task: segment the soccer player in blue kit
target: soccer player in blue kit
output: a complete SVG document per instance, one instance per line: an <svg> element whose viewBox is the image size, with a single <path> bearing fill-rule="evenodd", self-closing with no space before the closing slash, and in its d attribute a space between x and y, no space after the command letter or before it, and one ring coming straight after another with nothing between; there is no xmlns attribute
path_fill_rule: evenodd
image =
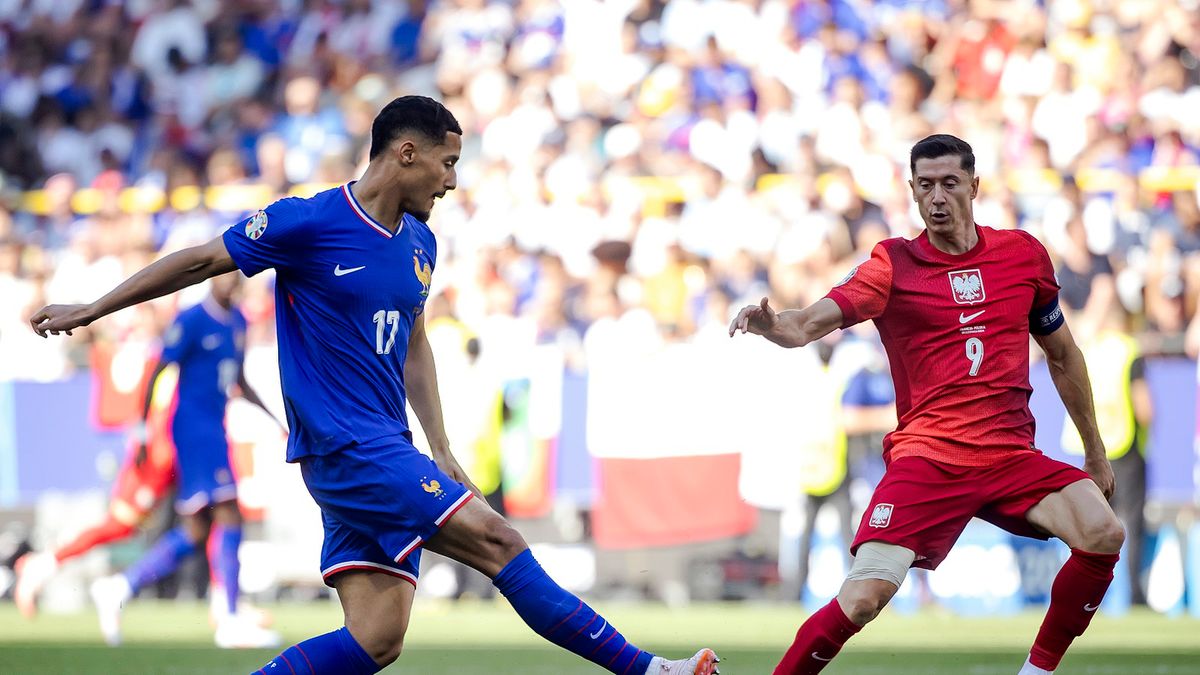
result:
<svg viewBox="0 0 1200 675"><path fill-rule="evenodd" d="M559 586L543 571L520 534L486 504L451 453L444 428L435 368L422 314L437 256L437 243L426 222L437 198L455 188L462 130L450 111L427 97L404 96L386 105L373 122L369 164L361 179L305 199L280 199L207 244L179 251L148 266L97 301L86 305L50 305L31 316L31 325L39 335L64 333L116 311L238 268L250 276L269 268L276 269L276 306L281 378L290 430L287 461L299 463L305 483L321 510L326 534L320 562L325 582L336 589L345 615L345 627L291 646L258 672L373 674L399 658L414 596L421 548L427 548L484 572L530 627L548 640L604 668L623 675L713 675L718 657L707 647L688 659L669 661L636 647L584 602ZM416 450L406 417L405 400L410 401L430 444L432 459Z"/></svg>
<svg viewBox="0 0 1200 675"><path fill-rule="evenodd" d="M162 404L170 407L169 439L175 450L177 485L176 509L183 523L163 534L149 551L124 572L96 580L91 589L105 641L113 645L120 643L120 609L141 589L176 570L198 547L207 541L216 627L215 643L222 647L277 647L278 635L237 614L240 567L238 553L242 536L242 518L237 502L237 487L229 456L224 419L230 393L236 383L243 398L273 417L246 379L243 370L246 321L233 302L242 276L236 272L213 277L209 295L201 302L180 312L166 331L159 360L153 372L145 398L139 453L146 456L145 420L169 370L173 373L170 399Z"/></svg>

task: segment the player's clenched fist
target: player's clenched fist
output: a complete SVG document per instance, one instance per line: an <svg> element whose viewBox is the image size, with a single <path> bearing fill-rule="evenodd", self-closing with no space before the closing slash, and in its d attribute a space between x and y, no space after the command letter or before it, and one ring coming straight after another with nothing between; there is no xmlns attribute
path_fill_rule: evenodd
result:
<svg viewBox="0 0 1200 675"><path fill-rule="evenodd" d="M778 322L777 316L773 309L769 306L767 297L763 297L758 305L748 305L741 310L730 325L729 333L731 337L739 330L743 333L749 332L755 334L764 335L774 328Z"/></svg>
<svg viewBox="0 0 1200 675"><path fill-rule="evenodd" d="M89 325L94 320L90 312L90 305L82 304L72 305L50 305L42 308L30 318L30 323L33 329L38 335L45 337L49 334L58 335L61 331L71 336L73 329Z"/></svg>

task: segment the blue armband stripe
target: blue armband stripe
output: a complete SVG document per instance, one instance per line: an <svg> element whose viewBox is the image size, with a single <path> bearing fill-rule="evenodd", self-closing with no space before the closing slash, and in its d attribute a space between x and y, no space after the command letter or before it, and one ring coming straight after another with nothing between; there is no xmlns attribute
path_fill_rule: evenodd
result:
<svg viewBox="0 0 1200 675"><path fill-rule="evenodd" d="M1063 325L1064 319L1057 295L1052 301L1041 308L1034 311L1030 316L1030 333L1037 335L1048 335L1054 332Z"/></svg>

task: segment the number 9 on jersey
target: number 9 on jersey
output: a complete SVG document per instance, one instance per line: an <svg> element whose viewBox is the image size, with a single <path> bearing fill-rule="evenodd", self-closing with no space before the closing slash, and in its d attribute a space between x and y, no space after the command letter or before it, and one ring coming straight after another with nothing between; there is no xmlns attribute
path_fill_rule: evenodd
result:
<svg viewBox="0 0 1200 675"><path fill-rule="evenodd" d="M969 376L973 377L977 375L980 369L984 354L984 347L982 341L978 338L972 337L967 340L965 344L965 353L971 364L969 371Z"/></svg>

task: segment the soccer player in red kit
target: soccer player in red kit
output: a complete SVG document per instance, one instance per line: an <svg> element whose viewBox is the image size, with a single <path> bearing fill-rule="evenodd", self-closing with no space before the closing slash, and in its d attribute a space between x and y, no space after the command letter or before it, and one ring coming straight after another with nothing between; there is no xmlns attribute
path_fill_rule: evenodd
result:
<svg viewBox="0 0 1200 675"><path fill-rule="evenodd" d="M165 427L169 429L170 412L162 401L172 397L155 396L154 406L148 408L146 421L135 432L113 486L108 510L104 521L85 530L64 545L52 551L31 551L17 560L15 570L17 577L14 593L16 605L24 617L32 618L37 612L37 598L42 588L58 571L61 564L100 546L130 537L147 518L174 483L176 470L175 448ZM172 389L173 382L163 388Z"/></svg>
<svg viewBox="0 0 1200 675"><path fill-rule="evenodd" d="M1096 425L1090 386L1083 358L1062 318L1053 268L1044 247L1026 232L993 229L975 224L971 205L979 187L971 146L952 135L933 135L918 142L911 150L912 192L927 229L915 239L892 238L876 245L871 256L821 299L807 308L776 313L765 299L741 310L730 326L730 334L751 332L787 348L805 345L837 329L874 319L888 354L896 390L898 425L884 443L885 475L877 487L850 550L856 559L836 598L807 619L775 671L776 675L816 674L834 658L845 642L876 616L897 591L910 566L936 569L972 517L980 517L1016 534L1038 538L1058 537L1071 547L1071 555L1053 582L1050 607L1020 675L1052 674L1072 640L1083 633L1110 584L1125 533L1107 502L1115 483ZM1048 458L1034 447L1034 420L1029 409L1029 333L1044 351L1056 388L1085 443L1084 470Z"/></svg>

